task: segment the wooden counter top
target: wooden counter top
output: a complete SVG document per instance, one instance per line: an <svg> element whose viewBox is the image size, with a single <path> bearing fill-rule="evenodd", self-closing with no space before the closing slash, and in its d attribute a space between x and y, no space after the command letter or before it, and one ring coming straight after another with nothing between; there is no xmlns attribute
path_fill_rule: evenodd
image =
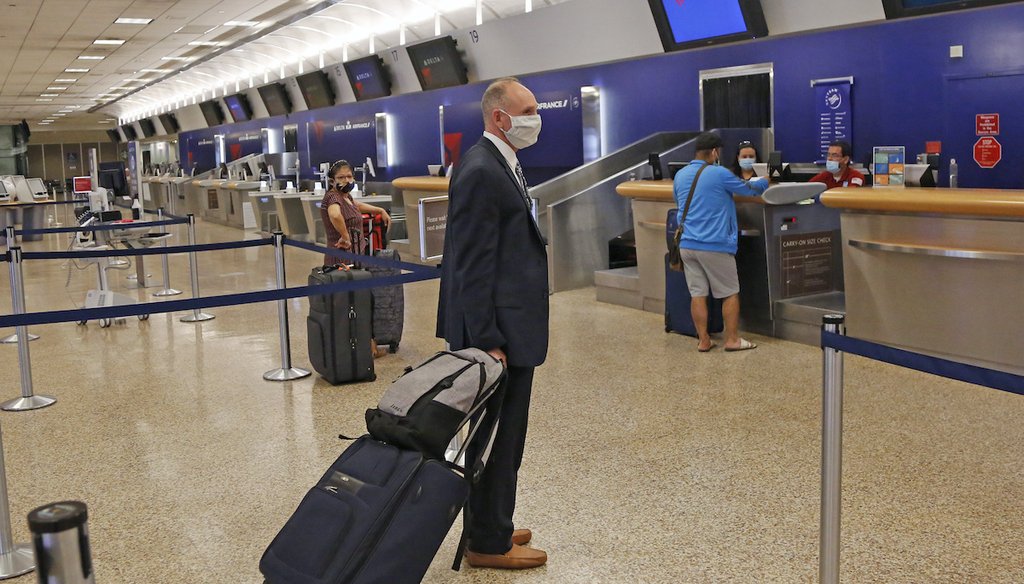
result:
<svg viewBox="0 0 1024 584"><path fill-rule="evenodd" d="M1024 218L1024 190L977 189L865 188L838 188L823 192L820 201L827 206L836 208L871 211L982 216Z"/></svg>
<svg viewBox="0 0 1024 584"><path fill-rule="evenodd" d="M418 177L403 177L393 180L392 183L396 188L407 190L447 193L449 184L449 177L420 176Z"/></svg>
<svg viewBox="0 0 1024 584"><path fill-rule="evenodd" d="M620 183L616 188L616 192L621 196L634 199L649 201L675 203L672 180L664 179L659 181L649 180L637 180ZM765 204L761 197L733 195L735 203L742 203Z"/></svg>

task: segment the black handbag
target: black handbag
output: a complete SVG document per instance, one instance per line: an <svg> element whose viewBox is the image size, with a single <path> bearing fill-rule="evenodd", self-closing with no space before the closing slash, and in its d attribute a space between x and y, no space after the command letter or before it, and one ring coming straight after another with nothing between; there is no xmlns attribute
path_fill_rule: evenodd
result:
<svg viewBox="0 0 1024 584"><path fill-rule="evenodd" d="M670 269L674 271L683 271L684 269L679 246L683 232L683 227L695 190L699 176L708 165L706 162L697 172L691 185L684 208L683 213L673 237L673 242L668 251L668 261Z"/></svg>

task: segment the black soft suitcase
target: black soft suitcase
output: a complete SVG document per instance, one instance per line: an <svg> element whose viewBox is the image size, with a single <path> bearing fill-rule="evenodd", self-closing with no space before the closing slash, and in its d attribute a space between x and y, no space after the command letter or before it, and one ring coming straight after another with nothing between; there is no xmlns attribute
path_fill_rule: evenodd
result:
<svg viewBox="0 0 1024 584"><path fill-rule="evenodd" d="M364 436L354 442L328 470L314 488L310 490L265 552L260 562L260 569L269 584L414 584L420 582L468 496L469 482L447 462L424 458L418 451L400 449Z"/></svg>
<svg viewBox="0 0 1024 584"><path fill-rule="evenodd" d="M309 358L313 368L331 384L359 381L372 381L376 378L371 348L372 328L372 301L370 289L364 289L309 297L310 311L307 321L307 334ZM368 279L372 276L368 271L334 266L315 267L309 277L309 285L329 284L337 282Z"/></svg>
<svg viewBox="0 0 1024 584"><path fill-rule="evenodd" d="M393 286L377 287L372 289L373 303L373 336L379 346L388 346L391 353L396 353L402 338L404 326L404 292L402 284ZM368 265L367 270L375 277L385 277L395 275L400 275L401 271L396 268ZM374 256L396 261L400 261L400 256L396 250L387 249L375 251Z"/></svg>
<svg viewBox="0 0 1024 584"><path fill-rule="evenodd" d="M697 336L691 313L691 299L684 273L670 269L666 252L664 261L665 269L665 331L678 333L690 336ZM724 328L722 313L722 301L709 294L708 299L709 304L708 313L708 333L720 333ZM671 245L678 222L677 210L673 209L668 212L666 219L666 231L667 243Z"/></svg>

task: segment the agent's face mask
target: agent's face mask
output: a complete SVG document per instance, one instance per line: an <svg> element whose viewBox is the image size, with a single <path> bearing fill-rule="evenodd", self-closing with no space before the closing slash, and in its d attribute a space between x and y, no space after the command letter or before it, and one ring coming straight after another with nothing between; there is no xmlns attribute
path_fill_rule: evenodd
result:
<svg viewBox="0 0 1024 584"><path fill-rule="evenodd" d="M739 166L744 170L752 170L754 167L755 159L751 158L740 158L739 161Z"/></svg>
<svg viewBox="0 0 1024 584"><path fill-rule="evenodd" d="M537 142L542 127L541 117L539 114L516 116L512 116L503 110L499 110L510 118L511 126L509 130L502 130L511 145L517 149L522 149L531 146Z"/></svg>
<svg viewBox="0 0 1024 584"><path fill-rule="evenodd" d="M835 160L826 160L826 169L830 172L834 174L839 172L840 166L839 161Z"/></svg>

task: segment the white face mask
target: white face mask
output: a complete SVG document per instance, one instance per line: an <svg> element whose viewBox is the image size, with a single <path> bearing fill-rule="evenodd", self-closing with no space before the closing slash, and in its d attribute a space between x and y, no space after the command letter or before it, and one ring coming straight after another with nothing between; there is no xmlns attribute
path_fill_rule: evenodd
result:
<svg viewBox="0 0 1024 584"><path fill-rule="evenodd" d="M749 158L740 158L739 161L739 165L742 169L747 170L752 170L754 167L755 159Z"/></svg>
<svg viewBox="0 0 1024 584"><path fill-rule="evenodd" d="M499 110L511 119L511 128L508 130L502 130L511 145L517 149L522 149L531 146L537 142L542 126L541 118L540 114L516 116L512 116L503 110Z"/></svg>

